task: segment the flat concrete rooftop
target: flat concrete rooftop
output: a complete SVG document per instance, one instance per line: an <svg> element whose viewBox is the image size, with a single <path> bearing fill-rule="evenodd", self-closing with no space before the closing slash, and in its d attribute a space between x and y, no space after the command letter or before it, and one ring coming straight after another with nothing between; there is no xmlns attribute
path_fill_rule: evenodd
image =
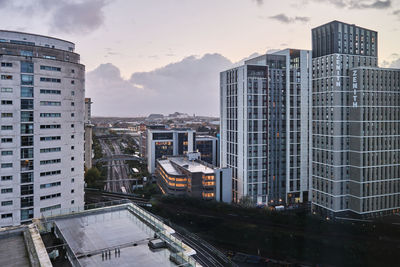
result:
<svg viewBox="0 0 400 267"><path fill-rule="evenodd" d="M0 266L15 267L24 266L30 266L30 262L28 252L26 248L22 231L21 233L16 233L5 236L0 236Z"/></svg>
<svg viewBox="0 0 400 267"><path fill-rule="evenodd" d="M55 223L68 244L78 259L82 266L117 266L121 267L128 266L144 266L148 267L165 266L177 266L169 260L170 252L167 248L155 251L149 250L148 241L154 238L154 231L135 216L127 210L117 210L108 212L82 216L77 216L66 218L56 219ZM101 253L107 250L111 252L111 257L104 257ZM120 253L115 254L115 248L120 248Z"/></svg>
<svg viewBox="0 0 400 267"><path fill-rule="evenodd" d="M177 164L178 165L183 167L193 173L201 172L205 174L213 174L214 172L215 171L211 168L199 162L195 161L188 160L187 157L170 157L169 160Z"/></svg>

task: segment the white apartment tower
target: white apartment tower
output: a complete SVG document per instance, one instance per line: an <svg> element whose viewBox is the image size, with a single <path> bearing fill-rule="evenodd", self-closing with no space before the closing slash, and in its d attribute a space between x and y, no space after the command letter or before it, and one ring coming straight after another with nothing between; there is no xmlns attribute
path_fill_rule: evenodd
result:
<svg viewBox="0 0 400 267"><path fill-rule="evenodd" d="M310 126L310 99L311 83L310 76L311 54L308 50L286 49L274 53L260 56L246 61L244 65L220 73L221 141L221 167L227 167L232 168L233 187L233 201L239 201L243 198L250 198L254 203L273 205L288 205L308 201L309 190L310 138L309 132Z"/></svg>
<svg viewBox="0 0 400 267"><path fill-rule="evenodd" d="M85 112L84 91L84 65L79 63L80 56L74 52L75 47L73 43L55 38L37 35L3 30L0 34L0 72L1 76L0 85L1 112L0 121L0 164L0 226L17 225L39 216L44 212L55 211L62 209L73 209L84 204L84 116Z"/></svg>

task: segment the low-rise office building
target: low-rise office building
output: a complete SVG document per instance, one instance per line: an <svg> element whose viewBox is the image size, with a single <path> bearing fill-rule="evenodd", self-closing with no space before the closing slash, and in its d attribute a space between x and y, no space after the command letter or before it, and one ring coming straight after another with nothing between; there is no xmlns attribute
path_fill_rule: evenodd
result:
<svg viewBox="0 0 400 267"><path fill-rule="evenodd" d="M230 168L217 168L212 165L200 160L200 153L190 153L186 156L173 156L166 158L157 160L156 174L157 178L157 183L163 194L170 195L185 195L206 200L215 200L230 203L232 199L231 195L232 185L232 172Z"/></svg>
<svg viewBox="0 0 400 267"><path fill-rule="evenodd" d="M156 165L156 160L161 158L164 156L174 156L183 155L187 153L193 152L195 148L195 141L196 135L194 130L190 129L147 129L147 134L146 139L147 145L146 149L147 157L148 169L149 173L154 173Z"/></svg>

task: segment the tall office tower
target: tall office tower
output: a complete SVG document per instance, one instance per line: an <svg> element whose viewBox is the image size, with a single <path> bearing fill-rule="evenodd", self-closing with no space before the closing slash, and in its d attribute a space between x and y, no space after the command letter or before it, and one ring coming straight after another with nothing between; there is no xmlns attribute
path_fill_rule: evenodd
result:
<svg viewBox="0 0 400 267"><path fill-rule="evenodd" d="M190 152L194 152L195 148L196 140L196 134L194 130L190 129L154 129L148 128L146 136L147 148L146 146L148 169L149 173L153 174L155 172L156 164L156 160L164 157L165 156L173 156L182 155L186 154Z"/></svg>
<svg viewBox="0 0 400 267"><path fill-rule="evenodd" d="M313 64L313 99L312 122L313 144L312 183L312 209L316 212L332 216L347 214L359 217L373 216L399 210L400 179L399 174L399 151L400 147L399 126L400 121L399 70L377 68L377 32L337 21L333 21L312 30Z"/></svg>
<svg viewBox="0 0 400 267"><path fill-rule="evenodd" d="M11 225L17 225L39 216L44 212L69 208L73 209L84 204L84 169L84 66L79 63L79 55L74 52L74 44L64 40L32 34L6 31L0 31L0 69L1 77L0 84L1 112L0 125L1 174L0 187L0 226Z"/></svg>
<svg viewBox="0 0 400 267"><path fill-rule="evenodd" d="M302 50L287 49L271 54L265 55L246 61L244 66L229 70L221 73L221 167L229 167L233 169L233 199L238 202L243 197L250 197L254 202L275 205L284 204L288 205L308 200L309 180L308 170L309 164L309 142L310 138L307 133L310 126L309 120L310 112L310 89L309 68L311 61L310 51Z"/></svg>
<svg viewBox="0 0 400 267"><path fill-rule="evenodd" d="M93 140L92 134L93 136L93 129L94 125L91 122L91 107L92 103L91 98L85 98L85 117L84 115L85 126L84 141L85 139L84 146L84 166L88 169L92 168L92 162L93 154L92 150Z"/></svg>

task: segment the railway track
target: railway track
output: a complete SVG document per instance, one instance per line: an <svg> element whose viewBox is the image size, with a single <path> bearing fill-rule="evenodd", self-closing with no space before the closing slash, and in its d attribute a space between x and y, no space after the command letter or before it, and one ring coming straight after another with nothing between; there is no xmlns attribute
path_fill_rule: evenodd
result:
<svg viewBox="0 0 400 267"><path fill-rule="evenodd" d="M85 202L90 203L95 203L108 201L125 199L129 200L138 205L144 206L148 206L151 205L149 199L143 198L130 194L118 193L101 191L96 189L85 188Z"/></svg>

